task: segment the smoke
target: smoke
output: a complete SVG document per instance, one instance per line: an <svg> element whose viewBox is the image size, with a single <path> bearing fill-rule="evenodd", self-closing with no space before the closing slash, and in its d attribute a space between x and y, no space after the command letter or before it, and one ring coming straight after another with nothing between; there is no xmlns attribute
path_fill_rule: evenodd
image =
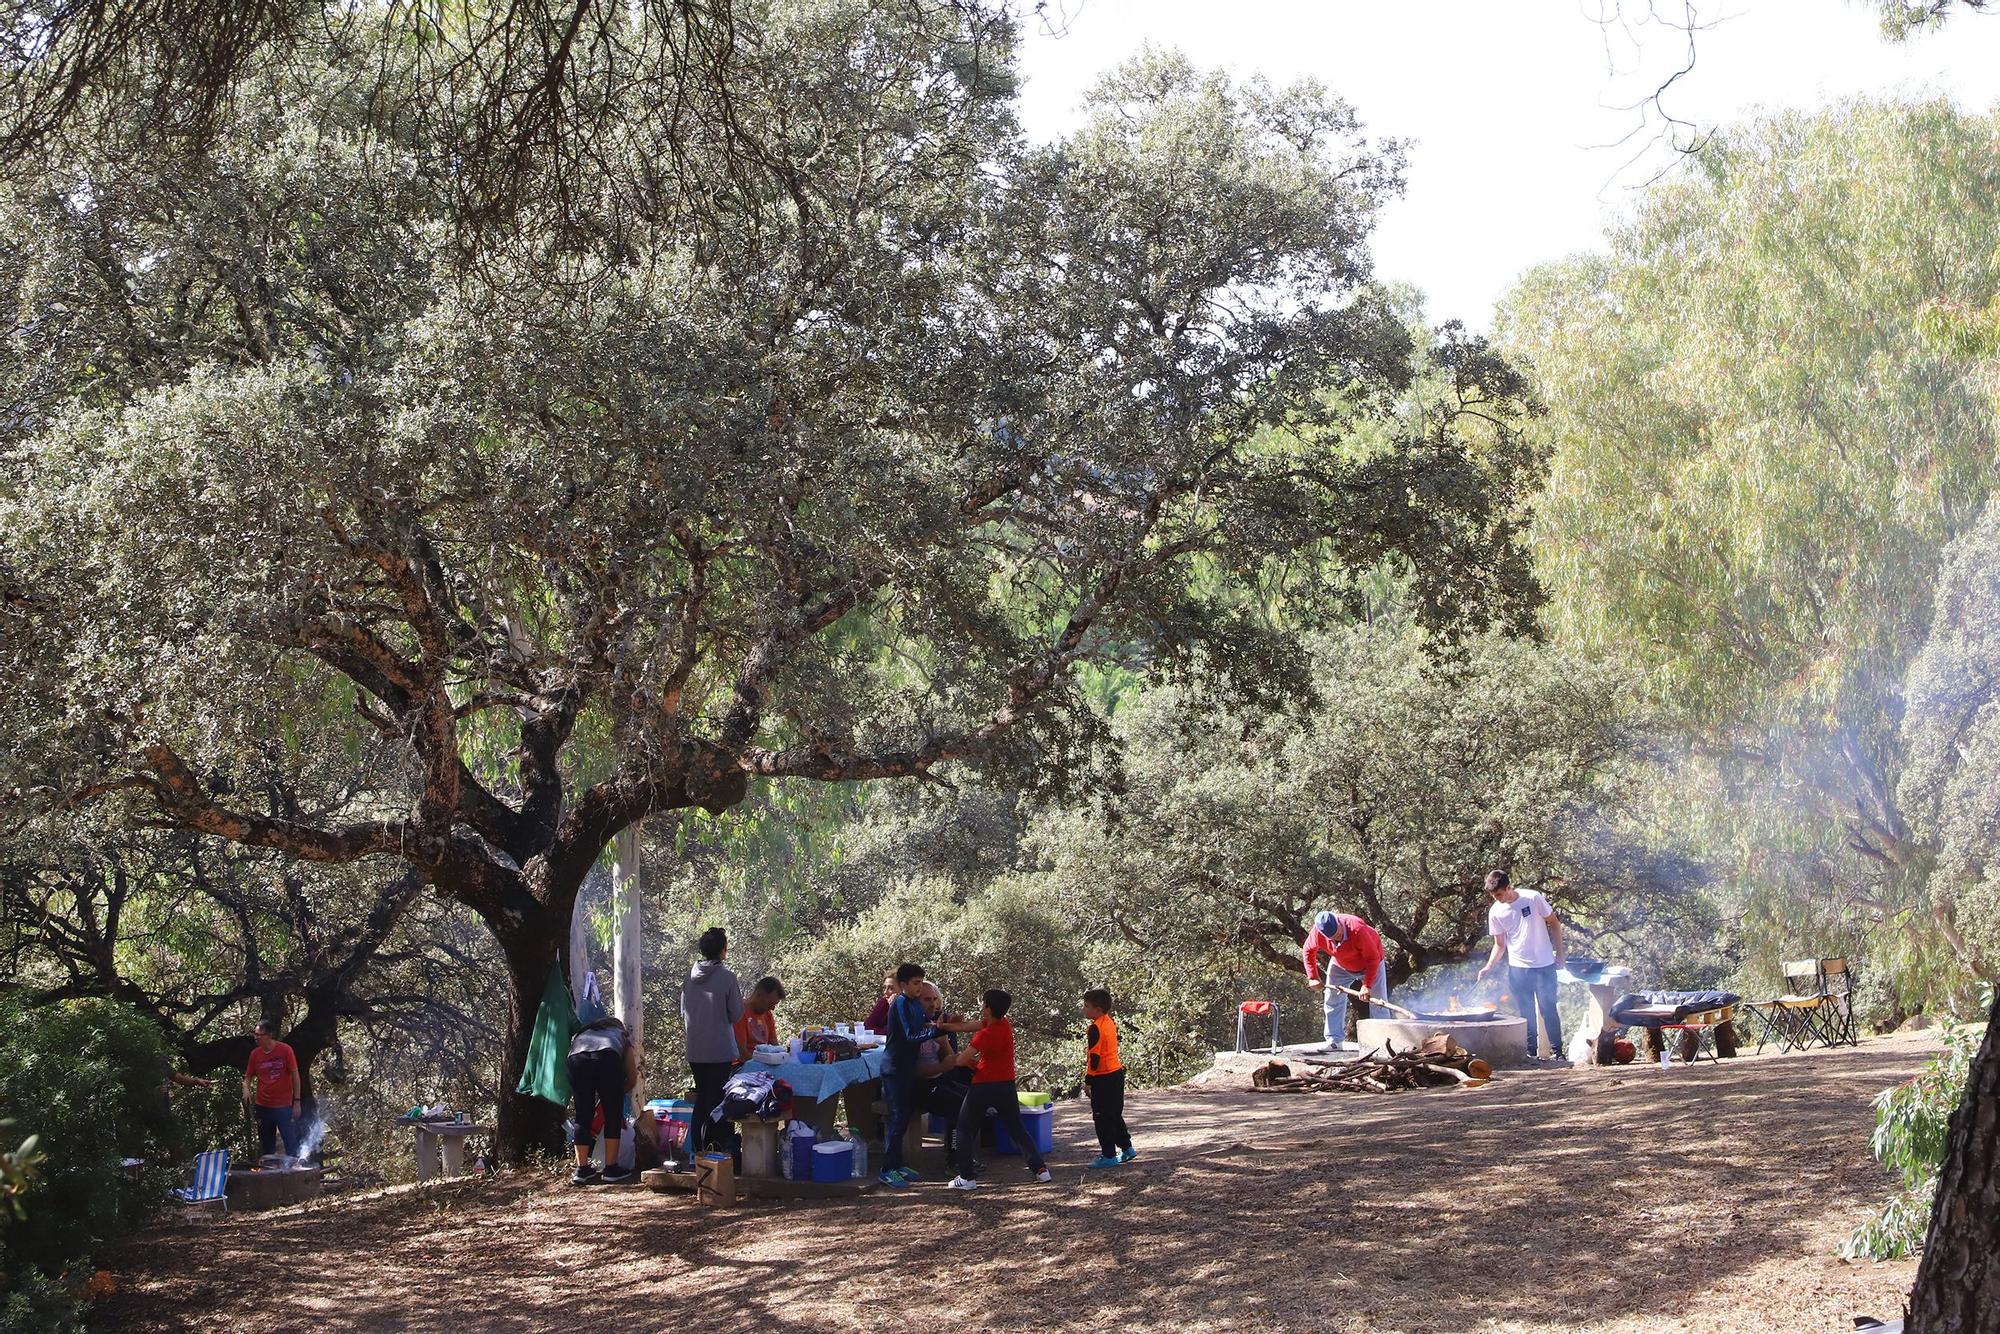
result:
<svg viewBox="0 0 2000 1334"><path fill-rule="evenodd" d="M328 1123L317 1106L311 1119L304 1127L300 1134L298 1159L301 1163L316 1159L328 1131Z"/></svg>

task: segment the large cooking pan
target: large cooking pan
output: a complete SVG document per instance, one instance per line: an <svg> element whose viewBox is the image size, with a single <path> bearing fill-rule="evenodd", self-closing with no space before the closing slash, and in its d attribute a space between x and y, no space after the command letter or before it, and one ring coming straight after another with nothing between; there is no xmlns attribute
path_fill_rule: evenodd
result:
<svg viewBox="0 0 2000 1334"><path fill-rule="evenodd" d="M1380 997L1374 997L1356 989L1336 986L1334 987L1357 1000L1383 1008L1413 1021L1438 1024L1480 1022L1493 1019L1498 1012L1495 1005L1477 1005L1444 1012L1424 1012L1411 1009Z"/></svg>

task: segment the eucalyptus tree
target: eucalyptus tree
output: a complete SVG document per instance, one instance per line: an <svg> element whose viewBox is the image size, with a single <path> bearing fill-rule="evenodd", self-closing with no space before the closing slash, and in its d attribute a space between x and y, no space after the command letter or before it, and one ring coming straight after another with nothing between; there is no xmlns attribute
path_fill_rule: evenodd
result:
<svg viewBox="0 0 2000 1334"><path fill-rule="evenodd" d="M1539 502L1535 546L1557 636L1621 655L1644 673L1656 701L1690 732L1731 806L1719 836L1741 835L1746 812L1768 816L1747 844L1769 855L1789 846L1835 877L1841 904L1868 903L1897 925L1895 940L1920 939L1962 969L1970 960L1957 919L1922 898L1930 853L1898 802L1903 673L1926 636L1941 550L1974 521L1992 485L1995 433L1975 354L1927 336L1934 311L1983 302L1999 275L2000 163L1990 119L1963 116L1942 102L1911 106L1847 105L1817 116L1784 115L1721 136L1647 196L1636 220L1612 235L1610 252L1535 271L1514 294L1504 320L1511 345L1534 362L1549 409L1550 482Z"/></svg>
<svg viewBox="0 0 2000 1334"><path fill-rule="evenodd" d="M1370 284L1364 237L1401 164L1322 89L1232 85L1167 56L1138 62L1097 89L1088 126L1064 144L1030 149L1013 130L1006 30L972 8L849 3L764 7L722 127L690 121L679 146L760 144L755 162L715 147L699 198L661 184L640 227L622 202L653 177L645 136L608 134L591 149L607 181L600 227L521 229L459 264L465 208L443 143L379 119L378 83L416 76L394 44L257 69L202 153L124 152L120 136L13 169L5 266L17 302L4 541L9 762L22 800L115 800L134 817L306 861L409 867L492 929L507 967L512 1013L503 1065L510 1085L583 878L616 833L655 811L732 808L755 781L920 778L957 762L1011 765L1059 785L1103 735L1074 681L1077 666L1114 655L1174 671L1203 639L1226 636L1220 674L1270 693L1297 677L1287 648L1185 577L1198 557L1248 570L1302 549L1319 553L1329 611L1350 593L1345 571L1401 559L1430 621L1478 620L1523 606L1528 580L1512 541L1532 459L1515 432L1519 378L1477 342L1449 339L1429 362L1454 408L1402 417L1387 410L1415 373L1410 335ZM275 734L303 753L341 746L396 756L396 782L355 781L337 810L275 815L242 797L247 765ZM551 1108L508 1098L499 1133L510 1155L554 1130ZM576 212L567 183L523 205Z"/></svg>
<svg viewBox="0 0 2000 1334"><path fill-rule="evenodd" d="M2000 971L2000 846L1996 846L1996 791L2000 791L2000 506L1990 506L1979 522L1960 537L1948 551L1934 607L1934 626L1909 675L1906 729L1911 759L1900 792L1915 824L1939 848L1930 892L1966 922L1968 943L1990 978ZM1959 1107L1949 1122L1942 1170L1911 1304L1910 1328L1938 1331L1974 1330L2000 1310L2000 1168L2000 1000L1995 1001ZM1986 316L1992 324L1983 345L2000 344L2000 292Z"/></svg>

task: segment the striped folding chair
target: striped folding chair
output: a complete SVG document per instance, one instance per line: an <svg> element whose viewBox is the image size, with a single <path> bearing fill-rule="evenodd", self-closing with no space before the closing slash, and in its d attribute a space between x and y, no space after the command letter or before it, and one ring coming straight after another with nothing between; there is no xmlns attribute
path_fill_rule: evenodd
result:
<svg viewBox="0 0 2000 1334"><path fill-rule="evenodd" d="M194 1184L190 1187L176 1188L171 1192L175 1198L186 1204L204 1204L220 1202L226 1211L226 1187L230 1156L229 1149L204 1151L196 1158Z"/></svg>

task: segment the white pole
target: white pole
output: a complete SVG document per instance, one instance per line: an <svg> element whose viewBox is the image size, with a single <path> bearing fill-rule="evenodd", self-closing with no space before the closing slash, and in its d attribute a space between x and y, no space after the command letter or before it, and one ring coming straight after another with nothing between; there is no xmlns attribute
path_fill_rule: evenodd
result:
<svg viewBox="0 0 2000 1334"><path fill-rule="evenodd" d="M639 840L636 827L628 827L618 835L614 843L613 886L615 921L613 961L615 978L613 1012L624 1022L632 1041L643 1048L644 1028L644 1006L642 988L641 876ZM633 1090L634 1106L643 1104L643 1090Z"/></svg>

